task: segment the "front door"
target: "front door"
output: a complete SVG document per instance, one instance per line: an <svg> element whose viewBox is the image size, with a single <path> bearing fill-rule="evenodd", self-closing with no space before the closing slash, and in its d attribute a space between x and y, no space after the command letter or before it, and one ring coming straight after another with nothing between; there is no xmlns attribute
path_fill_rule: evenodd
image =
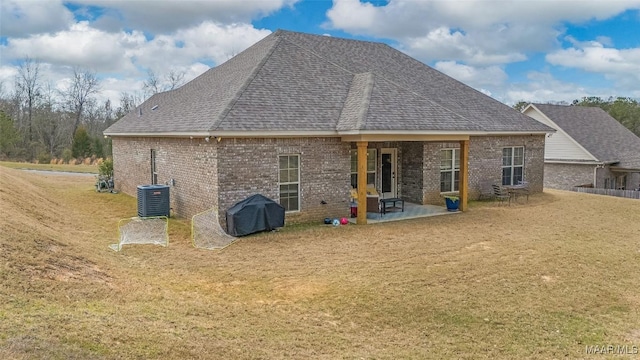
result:
<svg viewBox="0 0 640 360"><path fill-rule="evenodd" d="M390 198L397 197L397 149L393 148L383 148L381 154L382 169L381 170L381 180L382 194L384 198Z"/></svg>

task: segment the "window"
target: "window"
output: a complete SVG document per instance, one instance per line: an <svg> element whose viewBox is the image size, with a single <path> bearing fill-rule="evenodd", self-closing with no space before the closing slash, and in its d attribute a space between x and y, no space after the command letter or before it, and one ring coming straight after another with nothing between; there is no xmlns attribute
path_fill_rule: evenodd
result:
<svg viewBox="0 0 640 360"><path fill-rule="evenodd" d="M440 180L440 192L448 192L459 191L460 154L459 149L441 149Z"/></svg>
<svg viewBox="0 0 640 360"><path fill-rule="evenodd" d="M151 184L157 184L158 177L156 163L156 151L155 149L151 149Z"/></svg>
<svg viewBox="0 0 640 360"><path fill-rule="evenodd" d="M367 149L367 184L376 184L376 169L377 149ZM352 188L357 188L357 150L353 149L355 150L351 150L351 184Z"/></svg>
<svg viewBox="0 0 640 360"><path fill-rule="evenodd" d="M524 147L510 147L506 148L503 148L502 161L502 185L517 185L519 182L524 180Z"/></svg>
<svg viewBox="0 0 640 360"><path fill-rule="evenodd" d="M300 210L300 191L299 184L300 186L299 175L299 155L283 155L279 157L279 181L280 203L285 209L285 211L296 211Z"/></svg>

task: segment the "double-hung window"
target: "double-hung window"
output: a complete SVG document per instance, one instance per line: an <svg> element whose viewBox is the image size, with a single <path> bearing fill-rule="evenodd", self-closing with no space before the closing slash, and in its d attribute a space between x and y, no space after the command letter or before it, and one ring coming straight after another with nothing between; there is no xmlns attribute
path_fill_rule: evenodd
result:
<svg viewBox="0 0 640 360"><path fill-rule="evenodd" d="M509 147L503 148L502 157L502 185L515 185L524 180L524 147Z"/></svg>
<svg viewBox="0 0 640 360"><path fill-rule="evenodd" d="M300 159L300 155L281 155L279 158L279 183L280 203L285 209L285 211L300 211Z"/></svg>
<svg viewBox="0 0 640 360"><path fill-rule="evenodd" d="M442 149L440 155L440 192L450 192L459 191L460 158L460 154L459 149L451 148L453 149Z"/></svg>
<svg viewBox="0 0 640 360"><path fill-rule="evenodd" d="M377 149L367 149L367 184L376 184L376 169ZM351 156L351 184L352 188L357 188L357 150L351 150L350 154Z"/></svg>

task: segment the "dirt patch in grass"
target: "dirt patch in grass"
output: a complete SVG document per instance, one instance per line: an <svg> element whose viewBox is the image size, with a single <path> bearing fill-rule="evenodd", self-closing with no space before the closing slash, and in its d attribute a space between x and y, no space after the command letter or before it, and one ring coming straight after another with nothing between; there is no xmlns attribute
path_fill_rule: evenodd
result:
<svg viewBox="0 0 640 360"><path fill-rule="evenodd" d="M31 174L0 168L0 207L5 215L0 219L0 278L0 356L6 358L361 358L504 358L584 358L586 346L607 344L638 345L640 258L640 224L637 220L639 201L551 190L509 206L483 202L473 203L468 213L366 226L310 226L246 237L222 251L195 250L189 240L189 223L183 219L170 220L170 247L127 246L118 254L107 247L117 239L117 219L136 216L136 200L124 194L95 193L92 179Z"/></svg>

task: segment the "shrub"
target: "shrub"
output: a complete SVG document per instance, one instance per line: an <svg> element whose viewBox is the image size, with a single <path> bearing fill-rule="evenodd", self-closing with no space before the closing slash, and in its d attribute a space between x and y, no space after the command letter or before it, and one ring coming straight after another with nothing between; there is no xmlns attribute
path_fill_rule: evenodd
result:
<svg viewBox="0 0 640 360"><path fill-rule="evenodd" d="M102 162L98 168L100 176L101 175L109 176L109 177L113 176L113 160L110 158L108 158Z"/></svg>
<svg viewBox="0 0 640 360"><path fill-rule="evenodd" d="M71 149L67 148L65 148L62 153L62 159L63 159L65 163L69 163L73 157L73 154Z"/></svg>
<svg viewBox="0 0 640 360"><path fill-rule="evenodd" d="M51 161L51 156L49 153L45 152L40 152L37 158L38 159L38 163L43 164L49 164Z"/></svg>

